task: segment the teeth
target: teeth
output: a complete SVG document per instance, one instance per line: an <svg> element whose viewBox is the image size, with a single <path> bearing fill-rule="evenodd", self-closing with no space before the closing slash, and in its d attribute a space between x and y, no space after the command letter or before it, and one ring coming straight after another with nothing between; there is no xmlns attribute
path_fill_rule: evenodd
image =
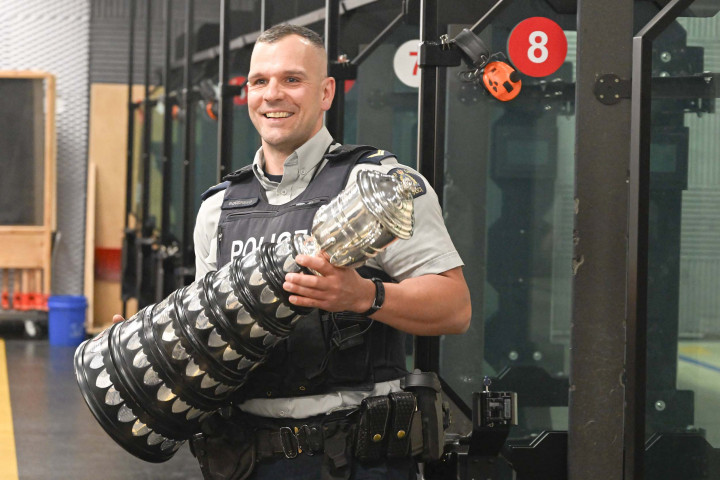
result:
<svg viewBox="0 0 720 480"><path fill-rule="evenodd" d="M130 350L135 350L141 347L141 345L139 335L136 331L131 337L128 342L126 347Z"/></svg>
<svg viewBox="0 0 720 480"><path fill-rule="evenodd" d="M250 286L257 286L262 285L265 283L262 276L262 272L258 269L257 269L255 270L254 270L250 277L249 282Z"/></svg>
<svg viewBox="0 0 720 480"><path fill-rule="evenodd" d="M223 354L223 360L228 361L237 359L241 357L241 355L237 352L230 346L228 345Z"/></svg>
<svg viewBox="0 0 720 480"><path fill-rule="evenodd" d="M273 291L267 286L262 290L262 291L260 295L260 299L262 303L267 304L271 304L277 302L278 300Z"/></svg>
<svg viewBox="0 0 720 480"><path fill-rule="evenodd" d="M174 328L172 324L168 324L164 331L162 335L162 339L167 342L170 342L178 339L178 338L175 333Z"/></svg>
<svg viewBox="0 0 720 480"><path fill-rule="evenodd" d="M203 413L202 411L195 408L191 408L187 413L186 415L186 419L188 420L192 420L198 417Z"/></svg>
<svg viewBox="0 0 720 480"><path fill-rule="evenodd" d="M118 412L117 417L119 421L125 423L136 420L137 418L133 413L127 406L123 404L120 408Z"/></svg>
<svg viewBox="0 0 720 480"><path fill-rule="evenodd" d="M286 118L292 115L288 112L269 112L265 114L266 117L271 118Z"/></svg>
<svg viewBox="0 0 720 480"><path fill-rule="evenodd" d="M188 358L189 356L180 342L178 342L173 349L172 353L172 357L177 360L183 360Z"/></svg>
<svg viewBox="0 0 720 480"><path fill-rule="evenodd" d="M145 385L152 386L162 383L162 381L159 377L156 371L151 366L146 372L144 376L143 381Z"/></svg>
<svg viewBox="0 0 720 480"><path fill-rule="evenodd" d="M227 385L221 384L215 389L215 394L218 395L225 393L231 390L231 387Z"/></svg>
<svg viewBox="0 0 720 480"><path fill-rule="evenodd" d="M156 396L159 401L167 401L171 400L177 396L172 392L172 390L165 385L161 385L161 386L158 391Z"/></svg>
<svg viewBox="0 0 720 480"><path fill-rule="evenodd" d="M105 399L105 403L109 405L118 405L123 402L123 400L120 394L114 387L110 387L107 392Z"/></svg>
<svg viewBox="0 0 720 480"><path fill-rule="evenodd" d="M210 323L209 318L204 311L201 311L198 316L195 323L196 328L201 329L201 330L206 329L212 326Z"/></svg>
<svg viewBox="0 0 720 480"><path fill-rule="evenodd" d="M244 309L240 309L237 314L236 323L239 325L247 325L253 323L254 321L250 314L245 310Z"/></svg>
<svg viewBox="0 0 720 480"><path fill-rule="evenodd" d="M136 355L133 361L133 365L137 368L143 368L150 365L149 361L148 361L147 357L141 349Z"/></svg>
<svg viewBox="0 0 720 480"><path fill-rule="evenodd" d="M210 388L215 386L221 383L217 381L208 376L205 376L202 380L201 384L201 388Z"/></svg>
<svg viewBox="0 0 720 480"><path fill-rule="evenodd" d="M103 359L101 355L97 355L92 358L92 359L89 364L89 367L93 369L98 369L102 367L103 365Z"/></svg>
<svg viewBox="0 0 720 480"><path fill-rule="evenodd" d="M253 338L262 337L268 334L269 333L258 324L256 324L251 327L250 332L250 337Z"/></svg>
<svg viewBox="0 0 720 480"><path fill-rule="evenodd" d="M187 367L186 368L186 375L190 377L194 377L198 375L202 372L200 368L195 362L192 358L188 363Z"/></svg>
<svg viewBox="0 0 720 480"><path fill-rule="evenodd" d="M291 316L294 313L285 303L281 303L278 307L275 314L278 319L280 319Z"/></svg>
<svg viewBox="0 0 720 480"><path fill-rule="evenodd" d="M231 310L237 310L240 306L238 299L235 295L231 293L226 299L225 306L226 309Z"/></svg>
<svg viewBox="0 0 720 480"><path fill-rule="evenodd" d="M146 435L150 433L150 429L148 428L146 424L137 419L132 428L132 435L135 436L142 436Z"/></svg>
<svg viewBox="0 0 720 480"><path fill-rule="evenodd" d="M190 406L186 403L180 399L176 399L171 408L172 412L175 413L180 413L190 408Z"/></svg>
<svg viewBox="0 0 720 480"><path fill-rule="evenodd" d="M150 445L156 445L161 443L166 439L162 436L154 432L151 432L146 442Z"/></svg>
<svg viewBox="0 0 720 480"><path fill-rule="evenodd" d="M223 347L228 344L221 337L217 332L217 331L213 329L210 334L208 340L208 345L212 347Z"/></svg>
<svg viewBox="0 0 720 480"><path fill-rule="evenodd" d="M109 374L106 370L102 370L101 372L96 379L96 386L99 388L106 388L112 386L112 382L110 378Z"/></svg>

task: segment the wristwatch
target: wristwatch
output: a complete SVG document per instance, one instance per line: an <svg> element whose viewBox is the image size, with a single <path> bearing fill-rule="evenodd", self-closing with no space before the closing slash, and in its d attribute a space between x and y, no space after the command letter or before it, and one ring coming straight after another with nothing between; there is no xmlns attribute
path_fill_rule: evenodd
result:
<svg viewBox="0 0 720 480"><path fill-rule="evenodd" d="M384 302L385 298L385 291L383 283L379 278L371 278L371 281L375 284L376 292L375 297L371 306L368 310L362 313L363 316L369 316L373 314L379 310L382 306Z"/></svg>

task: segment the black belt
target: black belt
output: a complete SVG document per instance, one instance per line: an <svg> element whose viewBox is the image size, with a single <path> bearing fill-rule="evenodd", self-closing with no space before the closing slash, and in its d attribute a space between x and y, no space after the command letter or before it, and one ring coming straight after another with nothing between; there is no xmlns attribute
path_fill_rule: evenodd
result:
<svg viewBox="0 0 720 480"><path fill-rule="evenodd" d="M340 459L347 451L360 461L371 461L384 457L403 457L416 452L417 443L422 443L422 435L419 418L414 418L416 403L415 396L409 392L395 392L385 396L370 397L363 400L359 410L309 419L305 421L286 422L276 419L248 422L256 425L254 430L257 460L281 457L291 459L302 453L313 455L321 453Z"/></svg>
<svg viewBox="0 0 720 480"><path fill-rule="evenodd" d="M324 444L322 427L318 425L304 425L293 427L283 426L276 430L270 430L264 429L256 430L255 435L258 459L263 459L283 455L289 459L295 458L298 454L303 453L310 455L314 455L323 452Z"/></svg>

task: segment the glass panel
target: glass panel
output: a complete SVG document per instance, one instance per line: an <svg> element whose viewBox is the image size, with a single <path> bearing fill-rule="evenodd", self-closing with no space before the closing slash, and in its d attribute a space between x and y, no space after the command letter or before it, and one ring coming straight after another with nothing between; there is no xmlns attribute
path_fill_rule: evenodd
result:
<svg viewBox="0 0 720 480"><path fill-rule="evenodd" d="M418 88L406 85L394 74L378 74L378 72L393 72L393 58L399 47L407 41L414 40L419 43L417 27L404 25L395 30L377 49L360 64L356 81L345 82L344 142L350 144L365 144L372 145L392 151L401 163L416 168L417 148L417 128ZM392 15L383 16L388 24L392 19ZM376 34L380 32L381 26L377 25ZM357 15L365 15L364 9ZM353 28L351 23L344 28ZM360 51L366 46L360 44Z"/></svg>
<svg viewBox="0 0 720 480"><path fill-rule="evenodd" d="M44 84L43 79L0 78L0 165L2 169L0 176L0 225L42 225L44 221L44 195L45 143Z"/></svg>
<svg viewBox="0 0 720 480"><path fill-rule="evenodd" d="M473 315L470 331L463 335L441 337L441 375L463 403L469 404L473 393L481 390L484 376L496 377L496 388L519 391L519 427L513 430L511 437L531 436L543 430L563 430L567 428L567 378L569 359L575 127L573 88L575 63L575 17L563 17L536 3L517 0L480 35L493 52L506 52L508 36L513 27L525 18L540 16L551 18L564 27L568 43L568 56L559 70L547 77L537 78L521 75L522 89L518 97L508 102L500 102L486 93L484 87L467 79L468 66L449 69L447 73L444 211L449 231L465 263L464 273L471 291ZM451 26L448 31L451 38L461 30L462 26Z"/></svg>
<svg viewBox="0 0 720 480"><path fill-rule="evenodd" d="M679 18L653 44L653 80L650 213L649 226L648 315L647 433L649 440L646 457L648 478L659 479L679 478L679 468L685 474L707 462L705 441L716 448L720 447L720 412L717 408L720 389L720 202L720 120L715 112L716 83L720 69L720 14L705 18ZM672 456L665 455L662 447L675 441ZM691 443L693 438L701 443Z"/></svg>
<svg viewBox="0 0 720 480"><path fill-rule="evenodd" d="M172 152L171 157L172 169L171 173L172 177L170 184L170 224L168 228L169 235L172 240L181 241L183 234L183 208L185 202L183 192L184 170L183 164L184 132L184 123L174 118L172 122Z"/></svg>
<svg viewBox="0 0 720 480"><path fill-rule="evenodd" d="M150 124L151 130L150 134L149 171L149 177L150 189L148 214L149 216L146 223L148 227L152 226L153 230L157 232L162 228L162 206L163 184L163 140L164 108L163 104L158 102L164 94L164 90L161 88L153 93L152 97L155 102L150 108L151 120Z"/></svg>
<svg viewBox="0 0 720 480"><path fill-rule="evenodd" d="M195 167L194 176L192 180L195 186L195 190L192 197L193 205L192 219L196 216L201 203L201 195L203 191L217 183L217 163L218 147L217 143L218 135L218 124L216 119L211 118L206 109L206 103L200 102L195 105Z"/></svg>
<svg viewBox="0 0 720 480"><path fill-rule="evenodd" d="M134 109L133 132L132 171L132 190L130 211L131 217L134 222L136 227L142 222L142 192L143 178L142 163L143 133L144 123L143 106L141 104ZM134 102L141 101L142 96L132 98Z"/></svg>

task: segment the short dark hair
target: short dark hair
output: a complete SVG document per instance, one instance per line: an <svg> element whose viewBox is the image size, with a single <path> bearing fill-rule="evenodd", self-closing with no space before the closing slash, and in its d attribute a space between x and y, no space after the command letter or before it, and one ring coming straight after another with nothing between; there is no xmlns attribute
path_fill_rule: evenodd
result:
<svg viewBox="0 0 720 480"><path fill-rule="evenodd" d="M325 48L324 42L321 36L314 31L300 25L288 24L279 24L281 25L276 25L266 30L260 34L256 41L259 43L266 43L271 44L291 35L297 35L307 40L314 45L324 50Z"/></svg>

